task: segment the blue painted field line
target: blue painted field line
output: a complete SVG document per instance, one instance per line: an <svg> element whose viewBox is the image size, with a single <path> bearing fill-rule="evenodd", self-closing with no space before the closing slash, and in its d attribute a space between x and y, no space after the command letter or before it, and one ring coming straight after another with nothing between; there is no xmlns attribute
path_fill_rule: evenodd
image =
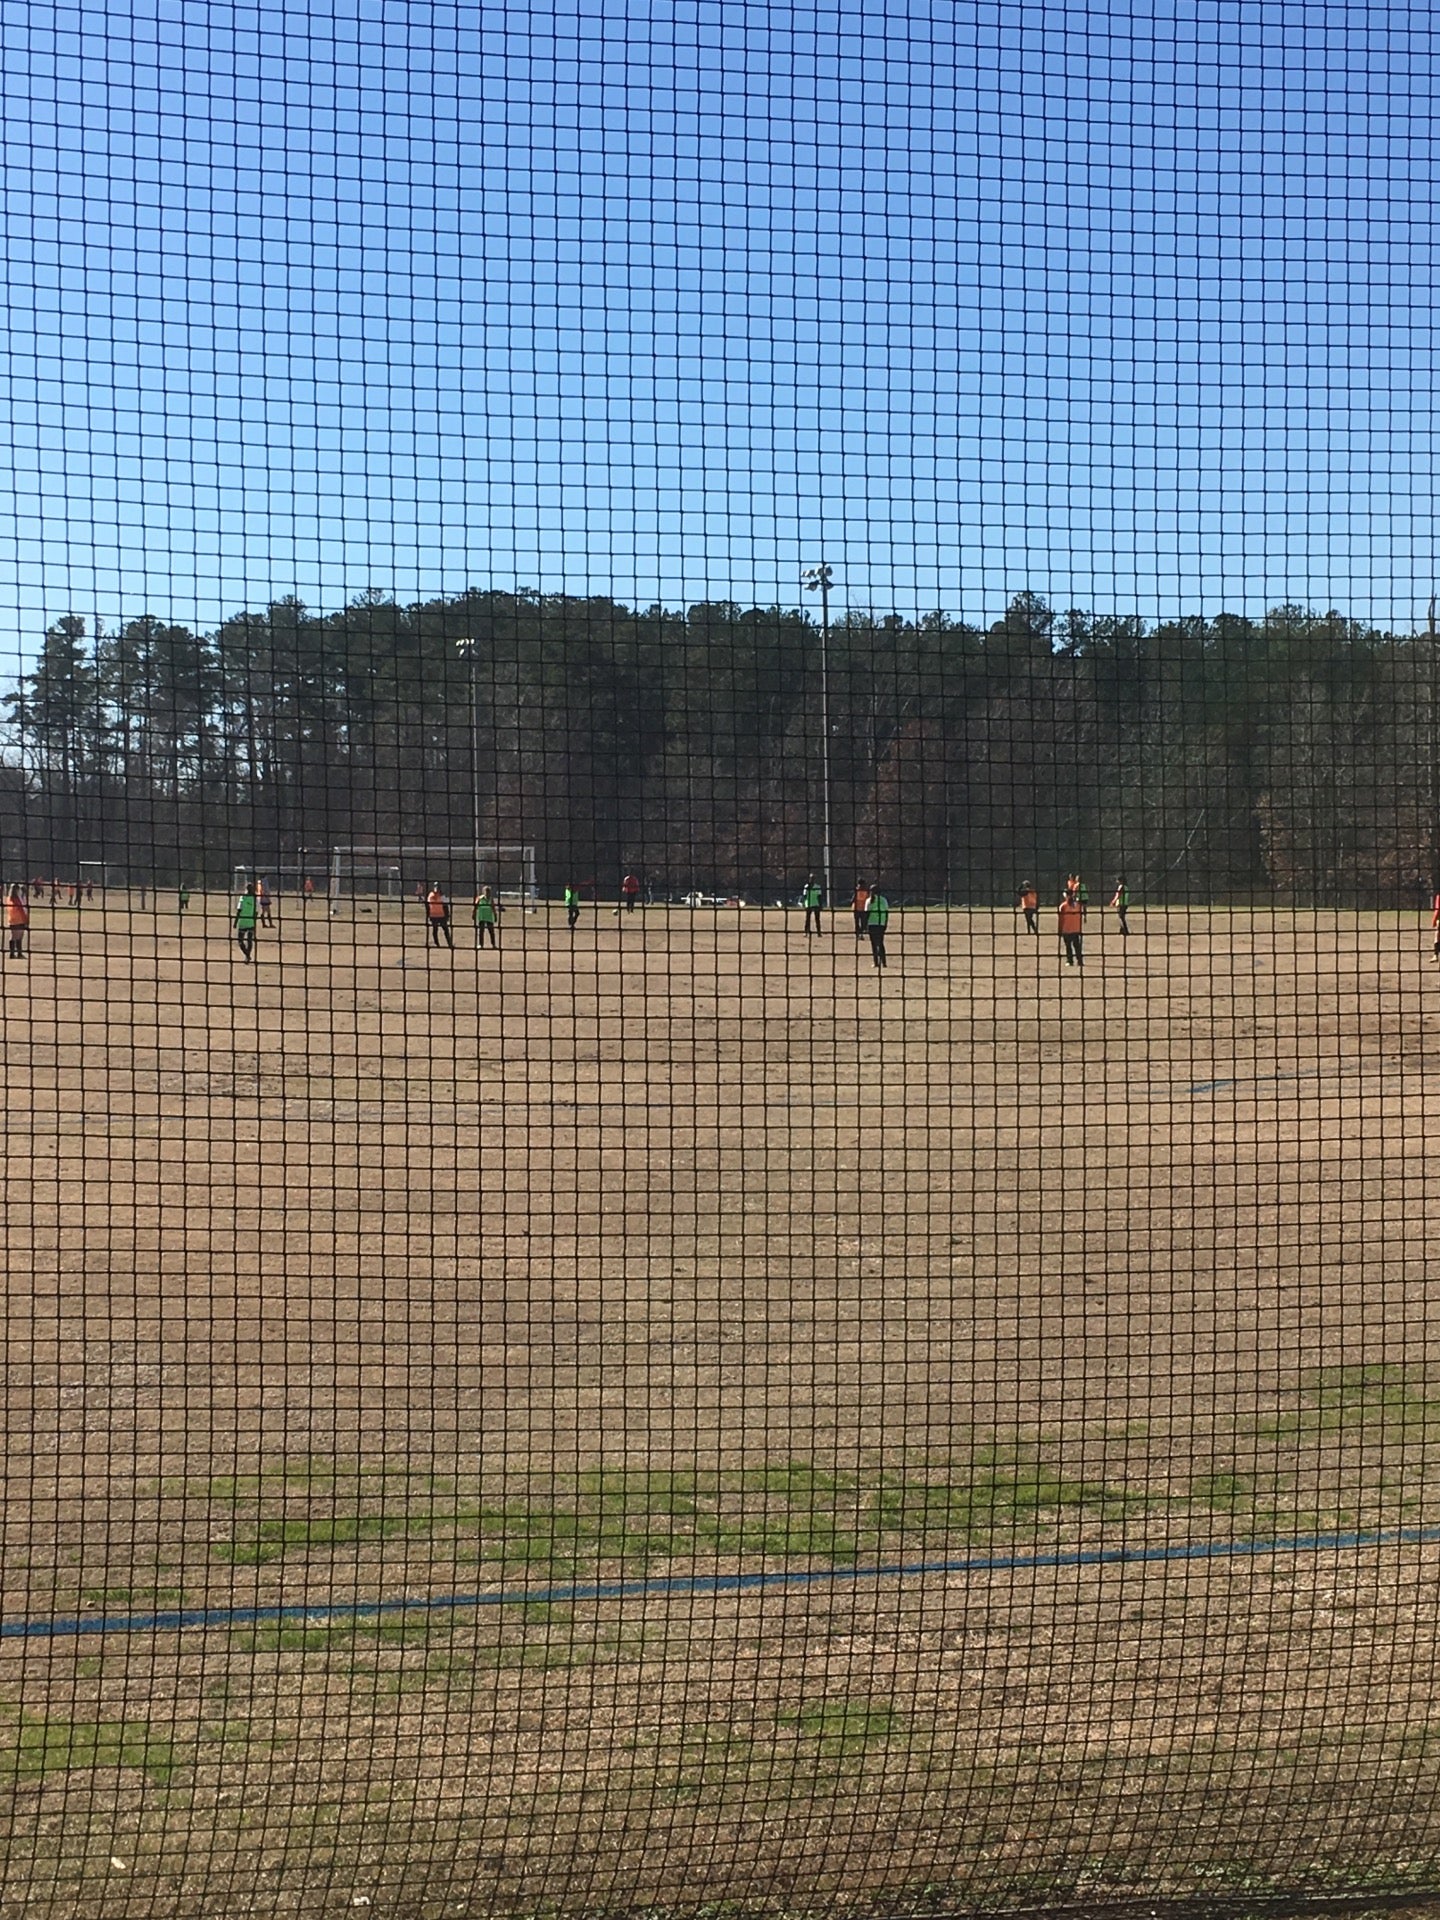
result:
<svg viewBox="0 0 1440 1920"><path fill-rule="evenodd" d="M1289 1072L1218 1079L1190 1084L1186 1089L1188 1093L1195 1094L1245 1086L1258 1086L1321 1078L1373 1077L1394 1068L1395 1061L1360 1065L1327 1067Z"/></svg>
<svg viewBox="0 0 1440 1920"><path fill-rule="evenodd" d="M0 1639L52 1639L112 1633L144 1633L273 1625L316 1626L399 1615L655 1597L718 1595L728 1593L940 1575L1249 1558L1440 1542L1440 1525L1379 1531L1284 1536L1257 1541L1197 1542L1155 1546L967 1556L959 1559L790 1571L706 1576L660 1576L624 1581L568 1584L538 1588L287 1606L183 1609L145 1614L80 1616L0 1623Z"/></svg>

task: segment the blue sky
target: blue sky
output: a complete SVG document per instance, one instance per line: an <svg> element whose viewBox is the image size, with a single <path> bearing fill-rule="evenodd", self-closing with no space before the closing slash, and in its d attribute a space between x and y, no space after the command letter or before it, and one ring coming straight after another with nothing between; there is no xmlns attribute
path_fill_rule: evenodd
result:
<svg viewBox="0 0 1440 1920"><path fill-rule="evenodd" d="M837 570L836 604L992 616L1022 586L1069 604L1148 614L1306 600L1409 626L1435 579L1433 19L1428 10L1334 5L983 6L895 0L889 11L620 1L506 10L340 0L266 8L146 1L67 8L3 2L5 333L0 371L0 663L65 611L200 621L289 592L327 609L369 589L413 596L514 583L678 604L705 597L797 603L799 567L824 556Z"/></svg>

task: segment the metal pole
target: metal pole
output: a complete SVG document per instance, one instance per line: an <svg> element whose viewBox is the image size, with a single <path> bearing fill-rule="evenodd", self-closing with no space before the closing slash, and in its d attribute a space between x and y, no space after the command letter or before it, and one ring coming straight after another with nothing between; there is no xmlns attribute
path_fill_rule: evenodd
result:
<svg viewBox="0 0 1440 1920"><path fill-rule="evenodd" d="M829 593L833 578L832 567L823 562L817 566L805 569L801 577L806 590L818 590L821 598L821 712L822 734L822 873L826 911L834 911L831 833L831 766L829 700L829 644L830 638Z"/></svg>
<svg viewBox="0 0 1440 1920"><path fill-rule="evenodd" d="M1432 593L1428 609L1427 692L1429 783L1429 838L1430 890L1432 901L1440 896L1440 643L1437 639L1437 597Z"/></svg>
<svg viewBox="0 0 1440 1920"><path fill-rule="evenodd" d="M479 778L478 702L476 672L477 645L473 636L456 641L457 650L468 662L470 671L469 686L470 745L472 786L472 836L473 892L477 897L481 886L480 855L481 808Z"/></svg>
<svg viewBox="0 0 1440 1920"><path fill-rule="evenodd" d="M476 674L476 650L472 640L470 655L470 703L472 782L472 831L475 892L477 898L481 887L480 858L481 808L479 785L479 763L478 704Z"/></svg>
<svg viewBox="0 0 1440 1920"><path fill-rule="evenodd" d="M831 839L831 752L829 702L829 641L830 635L829 602L830 568L822 563L820 572L822 624L821 651L822 784L823 843L822 852L822 868L827 912L834 912L835 898L833 887Z"/></svg>

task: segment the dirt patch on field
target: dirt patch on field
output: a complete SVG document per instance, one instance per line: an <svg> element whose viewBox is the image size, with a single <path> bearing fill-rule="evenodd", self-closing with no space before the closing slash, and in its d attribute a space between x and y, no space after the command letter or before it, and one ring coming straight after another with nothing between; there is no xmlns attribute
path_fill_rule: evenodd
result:
<svg viewBox="0 0 1440 1920"><path fill-rule="evenodd" d="M360 1900L396 1914L744 1903L773 1914L861 1901L996 1905L1110 1890L1160 1894L1402 1885L1429 1874L1436 1828L1435 1587L1440 1361L1424 1262L1438 1099L1426 1062L1440 1006L1422 935L1392 917L1146 916L1132 939L1092 938L1083 976L989 915L897 915L883 977L847 933L807 942L786 915L655 913L566 930L559 914L508 914L500 954L427 950L421 926L291 913L242 967L223 914L139 914L114 901L102 912L37 914L33 958L0 974L7 1036L7 1429L0 1758L13 1798L4 1892L34 1914L307 1913ZM1409 1529L1405 1543L1272 1552L1266 1542ZM406 1599L431 1612L337 1614Z"/></svg>

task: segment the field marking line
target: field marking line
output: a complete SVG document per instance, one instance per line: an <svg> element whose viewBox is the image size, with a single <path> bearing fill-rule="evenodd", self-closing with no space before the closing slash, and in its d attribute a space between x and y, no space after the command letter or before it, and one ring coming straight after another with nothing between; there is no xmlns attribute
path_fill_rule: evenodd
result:
<svg viewBox="0 0 1440 1920"><path fill-rule="evenodd" d="M1338 1079L1372 1077L1393 1077L1397 1070L1403 1072L1406 1066L1402 1056L1396 1056L1387 1060L1370 1064L1347 1066L1343 1065L1269 1074L1231 1077L1191 1083L1184 1090L1193 1095L1232 1088L1267 1085L1314 1079ZM1419 1072L1421 1063L1416 1061L1414 1070Z"/></svg>
<svg viewBox="0 0 1440 1920"><path fill-rule="evenodd" d="M1161 1546L1081 1549L1024 1554L983 1554L945 1560L722 1575L665 1575L624 1580L380 1600L249 1607L180 1609L146 1614L77 1616L0 1622L0 1639L55 1639L111 1633L140 1633L278 1625L320 1628L340 1622L382 1618L410 1612L432 1613L636 1598L696 1597L772 1589L962 1574L1236 1559L1440 1543L1439 1525L1273 1537L1255 1541L1188 1542Z"/></svg>

